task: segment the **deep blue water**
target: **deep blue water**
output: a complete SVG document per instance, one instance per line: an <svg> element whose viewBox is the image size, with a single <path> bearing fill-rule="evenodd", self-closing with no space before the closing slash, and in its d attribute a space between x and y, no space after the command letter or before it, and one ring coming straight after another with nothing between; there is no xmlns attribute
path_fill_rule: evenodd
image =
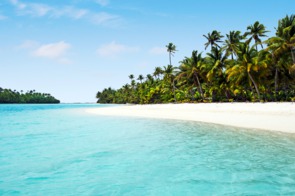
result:
<svg viewBox="0 0 295 196"><path fill-rule="evenodd" d="M295 195L295 135L289 134L241 129L215 125L193 122L136 118L96 116L85 112L86 107L107 107L102 105L72 104L60 104L58 105L0 105L0 195L169 195Z"/></svg>

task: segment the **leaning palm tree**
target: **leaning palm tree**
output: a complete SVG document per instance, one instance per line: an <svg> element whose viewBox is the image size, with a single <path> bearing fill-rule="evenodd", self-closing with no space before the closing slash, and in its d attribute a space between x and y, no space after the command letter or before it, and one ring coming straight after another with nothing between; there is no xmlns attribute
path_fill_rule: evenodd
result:
<svg viewBox="0 0 295 196"><path fill-rule="evenodd" d="M250 37L247 41L247 43L249 43L254 39L256 46L256 50L258 50L257 45L260 44L263 49L263 47L262 42L260 38L263 37L267 37L266 33L270 31L266 31L266 27L262 24L260 24L257 20L254 24L247 27L248 32L245 32L244 37L246 37L250 35Z"/></svg>
<svg viewBox="0 0 295 196"><path fill-rule="evenodd" d="M243 36L239 35L242 33L239 31L230 31L229 34L226 34L226 38L227 38L224 43L224 47L226 51L226 55L229 56L230 54L232 59L233 59L233 55L237 56L237 52L239 43L240 43L241 39L243 39Z"/></svg>
<svg viewBox="0 0 295 196"><path fill-rule="evenodd" d="M178 80L183 79L187 80L192 79L194 83L194 86L198 88L197 89L203 100L204 100L204 96L200 80L200 77L202 73L203 59L200 52L199 54L198 51L194 50L193 52L192 50L192 55L189 59L187 56L182 62L181 60L180 71L177 77Z"/></svg>
<svg viewBox="0 0 295 196"><path fill-rule="evenodd" d="M215 30L213 31L212 32L207 34L207 37L206 35L202 35L207 39L207 43L205 43L205 51L210 44L211 48L211 50L213 46L220 48L221 47L217 44L222 42L221 39L221 38L225 37L221 35L221 33Z"/></svg>
<svg viewBox="0 0 295 196"><path fill-rule="evenodd" d="M278 91L279 71L286 74L282 75L284 78L284 75L288 78L290 78L290 76L288 76L292 69L292 67L295 67L295 15L288 16L288 14L286 17L280 20L279 20L277 29L276 34L276 36L272 37L265 41L265 43L269 46L267 46L266 50L270 52L272 56L272 63L274 64L275 70L274 82L275 86L275 94Z"/></svg>
<svg viewBox="0 0 295 196"><path fill-rule="evenodd" d="M170 44L166 45L167 51L169 54L169 62L170 64L168 65L172 65L171 60L171 56L173 56L176 50L176 46L172 43L168 43Z"/></svg>
<svg viewBox="0 0 295 196"><path fill-rule="evenodd" d="M250 82L248 83L251 88L253 84L258 97L259 101L260 99L260 93L258 85L253 75L257 75L258 80L261 76L260 77L258 73L262 69L267 67L267 64L261 59L259 59L258 53L256 49L254 49L254 46L250 47L248 43L241 43L239 47L238 53L238 57L236 61L233 61L233 66L227 69L226 73L227 75L227 80L231 82L233 88L235 88L242 85L240 84L248 80Z"/></svg>

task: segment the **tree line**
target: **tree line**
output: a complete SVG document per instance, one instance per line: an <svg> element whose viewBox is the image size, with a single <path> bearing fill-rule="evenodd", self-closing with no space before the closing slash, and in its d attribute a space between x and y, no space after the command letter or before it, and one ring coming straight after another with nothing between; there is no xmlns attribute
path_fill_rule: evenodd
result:
<svg viewBox="0 0 295 196"><path fill-rule="evenodd" d="M270 102L275 101L295 101L295 15L287 16L278 21L275 36L268 38L266 27L258 21L253 24L248 26L246 32L236 31L231 31L223 37L219 31L215 30L203 36L206 38L205 51L208 47L212 50L204 55L196 50L192 51L191 55L179 62L179 66L173 66L171 60L175 52L177 52L176 47L173 43L169 43L166 47L169 55L169 65L161 67L155 67L154 72L146 76L140 75L136 78L133 74L129 75L130 83L124 85L120 88L116 90L110 87L97 92L96 97L99 103L130 103L141 104L158 103L181 102L218 102L249 101L253 102L260 101Z"/></svg>
<svg viewBox="0 0 295 196"><path fill-rule="evenodd" d="M24 93L23 91L17 92L19 91L8 89L4 89L0 87L0 104L7 103L5 104L12 103L59 103L61 102L49 94L47 93L43 93L35 92L35 90L31 90Z"/></svg>

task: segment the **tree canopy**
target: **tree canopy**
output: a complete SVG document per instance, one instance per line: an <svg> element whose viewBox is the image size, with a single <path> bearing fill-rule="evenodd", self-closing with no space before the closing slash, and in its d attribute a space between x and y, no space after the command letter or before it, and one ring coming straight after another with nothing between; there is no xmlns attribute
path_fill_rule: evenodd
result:
<svg viewBox="0 0 295 196"><path fill-rule="evenodd" d="M153 73L149 74L145 77L143 75L139 75L136 83L134 74L130 74L131 83L127 84L116 90L111 88L107 88L97 94L98 103L134 103L139 104L181 102L221 102L244 101L295 101L295 15L287 16L279 20L274 37L267 37L267 28L257 20L253 25L249 25L244 32L235 30L228 33L224 37L219 31L214 30L206 35L205 48L209 47L211 51L204 54L195 50L189 56L180 61L178 66L173 66L171 62L171 56L176 52L176 47L173 43L169 43L166 47L169 54L169 64L161 67L156 67Z"/></svg>
<svg viewBox="0 0 295 196"><path fill-rule="evenodd" d="M35 92L35 90L31 90L26 92L27 93L23 93L23 91L19 92L15 90L8 89L4 89L0 87L0 103L43 103L59 103L61 102L49 94L47 93L43 93Z"/></svg>

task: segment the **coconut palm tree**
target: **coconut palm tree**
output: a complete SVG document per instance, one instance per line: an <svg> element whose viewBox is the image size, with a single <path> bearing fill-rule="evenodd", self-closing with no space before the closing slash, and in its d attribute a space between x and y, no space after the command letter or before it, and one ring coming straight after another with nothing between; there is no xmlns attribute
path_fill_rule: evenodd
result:
<svg viewBox="0 0 295 196"><path fill-rule="evenodd" d="M139 80L142 85L142 80L144 79L143 75L140 74L137 79L138 80Z"/></svg>
<svg viewBox="0 0 295 196"><path fill-rule="evenodd" d="M227 38L224 43L224 47L226 51L226 56L231 55L232 60L233 59L233 55L237 56L237 54L238 46L240 42L243 38L243 36L239 35L242 33L239 31L230 31L229 34L226 34L226 38Z"/></svg>
<svg viewBox="0 0 295 196"><path fill-rule="evenodd" d="M209 91L211 95L212 93L212 101L215 101L215 97L216 93L222 91L220 90L225 90L220 88L221 85L226 86L228 86L223 83L226 83L225 73L224 73L226 65L227 57L228 56L224 54L223 49L220 49L216 47L213 47L210 53L207 53L207 57L205 58L205 62L206 76L208 81Z"/></svg>
<svg viewBox="0 0 295 196"><path fill-rule="evenodd" d="M295 15L288 16L288 14L286 17L280 20L279 20L277 29L276 30L276 36L272 37L264 42L268 45L267 46L266 50L271 53L272 57L272 64L273 64L275 68L274 81L275 89L275 93L276 95L278 90L279 84L279 75L281 79L286 78L290 78L290 72L292 72L292 67L295 67Z"/></svg>
<svg viewBox="0 0 295 196"><path fill-rule="evenodd" d="M221 33L215 30L211 31L213 32L207 34L207 37L206 35L202 35L207 39L207 43L205 43L205 51L210 44L212 50L213 45L214 46L219 48L221 47L217 44L222 42L221 39L221 38L225 37L221 35Z"/></svg>
<svg viewBox="0 0 295 196"><path fill-rule="evenodd" d="M162 68L160 67L156 67L153 74L158 80L159 78L159 77L163 72Z"/></svg>
<svg viewBox="0 0 295 196"><path fill-rule="evenodd" d="M192 51L192 55L190 58L186 57L182 62L181 60L180 71L177 77L178 80L183 78L187 80L191 78L194 82L194 86L196 86L200 95L204 101L204 96L200 80L200 78L202 71L203 62L204 62L200 52L199 54L197 50L193 50L195 51Z"/></svg>
<svg viewBox="0 0 295 196"><path fill-rule="evenodd" d="M130 73L129 78L131 81L134 79L134 75L132 74L131 75Z"/></svg>
<svg viewBox="0 0 295 196"><path fill-rule="evenodd" d="M173 56L176 51L176 46L172 43L168 43L170 44L166 45L167 51L169 54L169 62L170 64L168 65L172 65L171 60L171 56Z"/></svg>
<svg viewBox="0 0 295 196"><path fill-rule="evenodd" d="M171 65L166 65L168 66L164 66L163 72L164 76L164 81L168 81L172 87L173 92L174 96L174 101L177 102L176 98L175 89L176 89L175 86L175 77L174 73L175 71L175 67L174 67Z"/></svg>
<svg viewBox="0 0 295 196"><path fill-rule="evenodd" d="M154 79L152 75L151 74L147 74L146 79L148 80L146 81L153 82L154 80Z"/></svg>
<svg viewBox="0 0 295 196"><path fill-rule="evenodd" d="M269 46L274 52L275 57L278 58L285 54L286 53L291 53L293 64L295 64L295 15L291 15L289 18L288 14L286 17L280 20L279 19L278 27L276 33L276 37L274 37L270 38L267 42Z"/></svg>
<svg viewBox="0 0 295 196"><path fill-rule="evenodd" d="M211 51L211 53L207 53L206 63L208 66L206 67L209 67L209 72L208 70L207 77L209 82L213 80L215 77L215 79L221 76L225 68L225 62L227 58L227 56L223 54L223 50L216 47L213 47Z"/></svg>
<svg viewBox="0 0 295 196"><path fill-rule="evenodd" d="M249 84L252 89L252 84L253 84L259 100L260 100L260 93L258 85L253 75L262 69L267 67L267 64L261 59L259 59L258 53L256 49L254 49L254 46L250 47L248 43L240 43L238 53L238 57L236 61L233 61L233 66L229 68L226 72L228 81L230 81L232 85L233 89L234 88L239 85L243 82L249 80Z"/></svg>
<svg viewBox="0 0 295 196"><path fill-rule="evenodd" d="M263 37L267 37L266 33L270 31L266 31L266 29L264 25L259 23L257 20L253 25L248 26L247 29L248 31L244 33L244 37L246 37L250 35L249 40L248 38L247 43L249 43L254 39L256 46L256 50L258 50L257 45L260 44L263 49L263 47L262 42L260 38Z"/></svg>

